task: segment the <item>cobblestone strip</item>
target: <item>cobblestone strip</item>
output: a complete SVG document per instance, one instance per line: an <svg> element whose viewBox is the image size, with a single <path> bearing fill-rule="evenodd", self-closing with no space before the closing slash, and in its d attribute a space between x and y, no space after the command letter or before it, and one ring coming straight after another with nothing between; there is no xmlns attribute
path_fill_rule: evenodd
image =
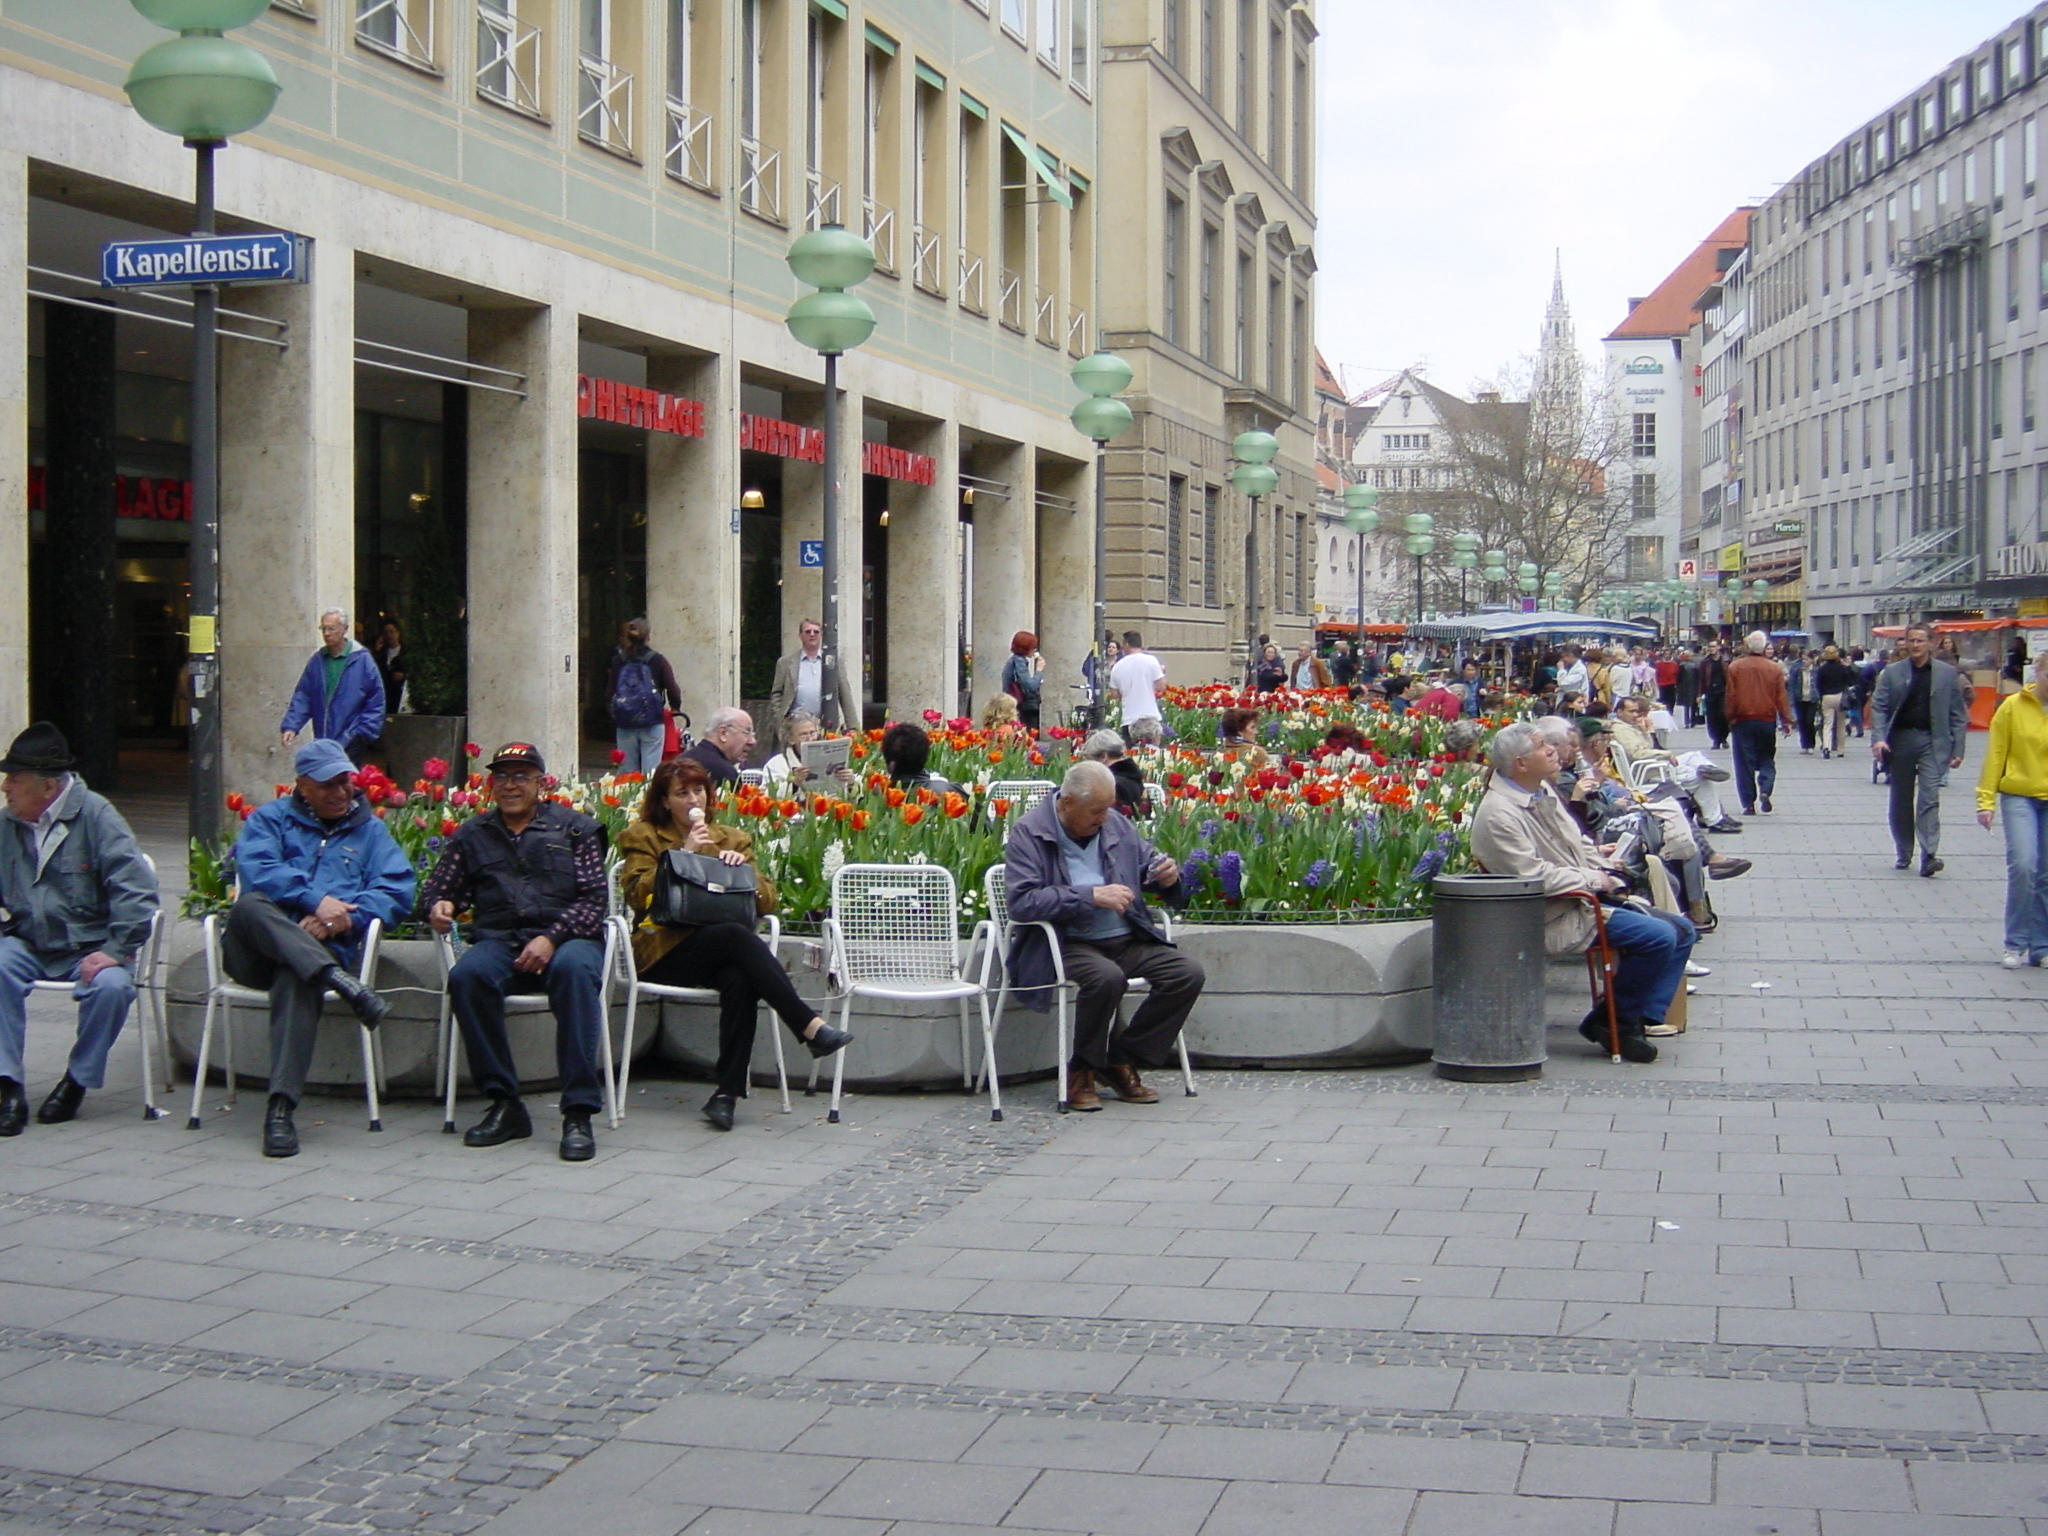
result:
<svg viewBox="0 0 2048 1536"><path fill-rule="evenodd" d="M1111 1394L939 1387L906 1384L735 1377L713 1383L733 1395L850 1407L1012 1412L1123 1422L1400 1435L1620 1448L1986 1462L2048 1462L2048 1435L1881 1431L1772 1424L1468 1410L1423 1410L1275 1404Z"/></svg>
<svg viewBox="0 0 2048 1536"><path fill-rule="evenodd" d="M449 1378L364 1369L285 1364L268 1357L199 1348L103 1340L52 1331L0 1326L0 1351L31 1353L46 1358L231 1380L261 1380L267 1384L326 1391L422 1393L447 1385Z"/></svg>
<svg viewBox="0 0 2048 1536"><path fill-rule="evenodd" d="M782 1327L782 1334L882 1343L1041 1347L1065 1351L1250 1361L1432 1367L1633 1376L1648 1375L1898 1387L1949 1387L1965 1389L2048 1390L2048 1356L2015 1352L1962 1352L1834 1346L1755 1345L1534 1335L1431 1333L1385 1330L950 1314L844 1308L820 1303Z"/></svg>
<svg viewBox="0 0 2048 1536"><path fill-rule="evenodd" d="M196 1498L83 1480L0 1474L0 1506L9 1515L79 1530L250 1533L254 1536L411 1532L464 1536L610 1439L621 1424L701 1385L709 1371L869 1264L916 1228L934 1219L1044 1145L1058 1130L1051 1111L1021 1105L991 1126L984 1106L967 1103L872 1157L831 1174L670 1264L646 1264L640 1279L458 1382L448 1383L249 1499ZM461 1244L447 1250L499 1253L489 1245ZM91 1207L92 1212L131 1217L123 1207Z"/></svg>
<svg viewBox="0 0 2048 1536"><path fill-rule="evenodd" d="M1459 1083L1411 1072L1362 1076L1356 1072L1213 1070L1201 1072L1198 1086L1269 1092L1344 1092L1371 1095L1459 1096L1483 1102L1530 1098L1717 1100L1874 1103L1977 1103L2048 1106L2048 1087L1956 1086L1882 1083L1862 1084L1763 1083L1644 1078L1618 1072L1613 1078L1548 1080L1508 1084Z"/></svg>
<svg viewBox="0 0 2048 1536"><path fill-rule="evenodd" d="M0 1195L0 1211L22 1211L36 1215L61 1215L113 1220L138 1229L170 1228L215 1231L253 1238L307 1240L387 1251L441 1254L512 1263L533 1263L644 1274L656 1266L656 1261L628 1256L586 1254L575 1251L232 1217L24 1194Z"/></svg>

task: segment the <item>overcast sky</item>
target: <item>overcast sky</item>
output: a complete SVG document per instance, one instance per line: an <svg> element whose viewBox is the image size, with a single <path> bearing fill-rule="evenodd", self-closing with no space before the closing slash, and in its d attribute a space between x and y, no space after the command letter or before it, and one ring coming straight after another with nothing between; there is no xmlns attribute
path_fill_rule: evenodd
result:
<svg viewBox="0 0 2048 1536"><path fill-rule="evenodd" d="M1409 364L1426 363L1431 381L1460 393L1535 347L1558 253L1580 343L1588 353L1624 318L1629 297L1646 294L1734 207L1759 200L1857 126L2026 11L2025 0L1409 0L1321 0L1321 151L1317 245L1320 347L1352 393Z"/></svg>

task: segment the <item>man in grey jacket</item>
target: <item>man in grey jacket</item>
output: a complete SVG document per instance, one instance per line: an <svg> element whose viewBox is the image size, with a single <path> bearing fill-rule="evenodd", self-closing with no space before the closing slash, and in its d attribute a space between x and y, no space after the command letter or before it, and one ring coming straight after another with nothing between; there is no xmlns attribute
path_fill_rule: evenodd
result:
<svg viewBox="0 0 2048 1536"><path fill-rule="evenodd" d="M770 727L779 743L787 743L787 718L798 711L815 716L826 731L842 732L859 727L858 699L849 688L840 658L823 652L823 626L817 619L802 619L799 626L800 650L778 658L771 689Z"/></svg>
<svg viewBox="0 0 2048 1536"><path fill-rule="evenodd" d="M1911 862L1916 834L1921 852L1919 875L1930 878L1946 866L1939 857L1939 796L1950 770L1962 766L1967 738L1969 700L1962 677L1953 665L1933 658L1931 632L1926 625L1912 625L1905 633L1906 658L1882 669L1872 699L1871 749L1890 774L1889 822L1896 849L1896 869L1904 870Z"/></svg>
<svg viewBox="0 0 2048 1536"><path fill-rule="evenodd" d="M1054 971L1048 938L1036 923L1049 922L1057 932L1065 975L1077 988L1068 1102L1074 1110L1099 1111L1098 1073L1124 1103L1156 1104L1159 1095L1140 1081L1139 1066L1165 1066L1206 978L1200 963L1171 945L1141 897L1148 889L1176 906L1187 902L1178 864L1149 846L1130 819L1117 810L1115 777L1103 763L1083 760L1069 767L1057 794L1043 799L1012 826L1005 847L1008 910L1014 924L1010 965L1018 996L1040 1012L1050 1005ZM1112 1041L1111 1030L1131 978L1146 977L1151 990L1121 1035Z"/></svg>
<svg viewBox="0 0 2048 1536"><path fill-rule="evenodd" d="M72 1120L88 1090L103 1087L106 1060L136 997L132 966L146 939L159 902L156 880L130 829L114 807L69 771L74 761L58 728L41 721L19 734L0 763L6 814L0 817L0 906L5 906L4 937L0 937L0 1137L20 1135L27 1119L23 1061L27 997L35 980L74 982L80 1020L67 1071L37 1112L42 1124Z"/></svg>

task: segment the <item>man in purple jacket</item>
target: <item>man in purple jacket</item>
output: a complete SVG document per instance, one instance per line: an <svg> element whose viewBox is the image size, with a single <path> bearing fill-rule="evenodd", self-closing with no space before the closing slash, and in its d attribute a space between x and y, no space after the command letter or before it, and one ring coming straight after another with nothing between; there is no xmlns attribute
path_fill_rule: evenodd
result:
<svg viewBox="0 0 2048 1536"><path fill-rule="evenodd" d="M385 686L370 652L350 638L348 614L332 608L319 616L323 647L309 659L280 724L282 744L292 751L299 731L310 724L314 738L336 741L359 768L373 743L381 737L385 714Z"/></svg>
<svg viewBox="0 0 2048 1536"><path fill-rule="evenodd" d="M1141 1082L1138 1067L1164 1067L1206 979L1200 964L1170 944L1141 897L1146 890L1179 907L1188 900L1176 862L1152 848L1129 819L1115 810L1115 778L1101 762L1082 760L1069 767L1058 793L1042 800L1014 824L1006 842L1007 907L1015 925L1009 964L1017 993L1027 1005L1042 1012L1051 1005L1054 970L1047 934L1031 924L1047 922L1057 931L1065 975L1077 988L1068 1102L1075 1111L1101 1110L1097 1074L1124 1103L1156 1104L1159 1095ZM1140 976L1150 983L1149 993L1125 1029L1112 1040L1111 1031L1130 980Z"/></svg>

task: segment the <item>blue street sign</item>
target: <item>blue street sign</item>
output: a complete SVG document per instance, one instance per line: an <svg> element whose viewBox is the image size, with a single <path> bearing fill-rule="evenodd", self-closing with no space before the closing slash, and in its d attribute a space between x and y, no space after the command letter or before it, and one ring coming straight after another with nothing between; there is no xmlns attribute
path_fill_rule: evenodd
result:
<svg viewBox="0 0 2048 1536"><path fill-rule="evenodd" d="M138 288L197 284L276 284L308 281L310 266L310 240L283 232L250 235L194 236L176 239L106 242L102 251L102 285L111 288Z"/></svg>
<svg viewBox="0 0 2048 1536"><path fill-rule="evenodd" d="M824 545L822 540L801 540L799 544L799 561L800 567L810 568L815 567L821 568L824 562Z"/></svg>

